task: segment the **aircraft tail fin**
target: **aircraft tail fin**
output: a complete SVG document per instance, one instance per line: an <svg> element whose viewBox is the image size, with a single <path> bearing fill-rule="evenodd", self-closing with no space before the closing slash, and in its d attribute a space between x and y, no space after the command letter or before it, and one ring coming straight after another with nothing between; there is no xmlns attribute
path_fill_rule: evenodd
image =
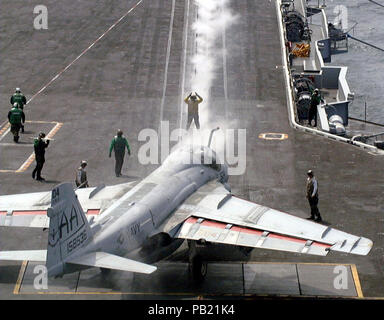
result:
<svg viewBox="0 0 384 320"><path fill-rule="evenodd" d="M85 247L90 241L92 236L88 221L74 191L71 183L63 183L52 189L51 203L51 207L47 209L47 214L50 219L46 265L48 270L48 275L53 276L62 274L64 270L64 261L70 256L81 248Z"/></svg>

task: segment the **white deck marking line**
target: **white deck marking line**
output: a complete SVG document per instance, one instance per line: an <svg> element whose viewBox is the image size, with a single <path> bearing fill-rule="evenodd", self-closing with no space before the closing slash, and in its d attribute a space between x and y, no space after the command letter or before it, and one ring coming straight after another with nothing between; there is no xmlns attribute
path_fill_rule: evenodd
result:
<svg viewBox="0 0 384 320"><path fill-rule="evenodd" d="M160 122L158 131L161 136L161 122L163 119L163 112L165 101L166 90L167 86L168 73L170 54L172 42L173 26L174 22L175 6L175 0L172 1L171 15L169 31L167 49L166 57L165 72L163 86L163 90L161 102L160 115Z"/></svg>
<svg viewBox="0 0 384 320"><path fill-rule="evenodd" d="M16 143L18 144L14 143L0 143L0 146L4 146L19 147L27 147L29 148L33 147L33 144L24 144Z"/></svg>
<svg viewBox="0 0 384 320"><path fill-rule="evenodd" d="M5 125L4 128L3 127L0 131L0 142L10 131L10 125L9 123Z"/></svg>
<svg viewBox="0 0 384 320"><path fill-rule="evenodd" d="M35 157L34 153L32 153L19 169L16 170L0 169L0 173L17 173L24 172L31 164L34 161ZM32 123L55 124L55 125L52 130L48 133L47 138L52 138L57 132L61 127L64 124L54 121L39 121L27 120L26 123ZM27 147L33 146L33 144L21 145L16 145L15 143L15 146L29 146ZM9 132L9 128L6 133L2 136L0 136L0 142L4 136ZM12 145L14 144L1 143L0 145L4 146L5 145ZM1 129L4 130L5 128ZM1 130L0 133L1 135Z"/></svg>
<svg viewBox="0 0 384 320"><path fill-rule="evenodd" d="M8 122L10 121L6 120L0 125L0 128L2 128L8 124L10 123Z"/></svg>
<svg viewBox="0 0 384 320"><path fill-rule="evenodd" d="M6 121L0 126L1 127L0 132L0 141L2 141L5 136L10 132L10 123ZM26 123L58 123L56 122L38 121L33 121L27 120ZM5 143L1 144L4 145L4 144Z"/></svg>
<svg viewBox="0 0 384 320"><path fill-rule="evenodd" d="M122 20L138 6L143 0L140 0L132 7L121 17L113 24L100 36L87 48L77 57L69 64L62 70L56 75L43 87L28 100L26 104L28 104L38 95L42 92L52 83L58 78L69 68L86 53L100 40L110 31Z"/></svg>
<svg viewBox="0 0 384 320"><path fill-rule="evenodd" d="M182 76L181 92L180 101L180 106L179 110L180 114L180 122L179 126L180 130L182 129L183 121L183 116L184 98L185 84L186 62L187 58L188 34L189 14L190 4L190 0L187 0L186 7L183 30L183 55Z"/></svg>
<svg viewBox="0 0 384 320"><path fill-rule="evenodd" d="M227 121L228 119L228 102L227 104L228 96L228 88L227 69L227 58L226 39L226 31L225 24L223 25L222 36L222 48L223 70L223 79L224 89L224 93L225 103L224 101L225 109L225 117ZM223 6L222 4L221 11L223 11Z"/></svg>
<svg viewBox="0 0 384 320"><path fill-rule="evenodd" d="M20 167L20 168L15 171L17 173L24 172L31 164L33 162L35 158L35 154L33 152L28 158ZM64 124L62 123L57 122L55 126L52 129L46 136L46 138L52 138L61 127Z"/></svg>

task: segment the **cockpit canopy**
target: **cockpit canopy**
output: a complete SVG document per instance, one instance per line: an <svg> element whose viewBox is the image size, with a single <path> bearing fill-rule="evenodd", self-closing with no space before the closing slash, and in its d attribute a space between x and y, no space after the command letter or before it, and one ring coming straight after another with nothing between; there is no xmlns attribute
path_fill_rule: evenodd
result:
<svg viewBox="0 0 384 320"><path fill-rule="evenodd" d="M187 145L183 145L175 149L166 159L161 167L160 171L168 175L175 174L190 168L202 165L210 169L215 171L217 174L218 181L224 183L228 181L228 167L224 162L220 162L220 159L217 155L215 151L210 148L205 146Z"/></svg>
<svg viewBox="0 0 384 320"><path fill-rule="evenodd" d="M219 159L217 157L216 152L209 148L205 146L183 145L185 146L180 147L170 154L163 164L168 167L169 165L181 167L184 169L191 166L196 165L203 165L212 169L219 172L221 170L222 166Z"/></svg>

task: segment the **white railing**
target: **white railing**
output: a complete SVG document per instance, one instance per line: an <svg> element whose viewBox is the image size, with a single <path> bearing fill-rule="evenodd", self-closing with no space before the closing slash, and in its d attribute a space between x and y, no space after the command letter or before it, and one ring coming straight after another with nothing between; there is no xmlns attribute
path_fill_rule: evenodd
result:
<svg viewBox="0 0 384 320"><path fill-rule="evenodd" d="M320 51L318 47L318 41L316 41L315 44L315 61L316 67L320 72L324 66L324 62Z"/></svg>
<svg viewBox="0 0 384 320"><path fill-rule="evenodd" d="M338 83L337 100L340 101L346 101L348 98L348 96L351 92L348 84L346 79L347 67L341 67L341 68L338 79Z"/></svg>
<svg viewBox="0 0 384 320"><path fill-rule="evenodd" d="M324 36L325 39L329 38L328 29L328 21L327 17L325 13L325 10L322 9L321 12L322 28Z"/></svg>
<svg viewBox="0 0 384 320"><path fill-rule="evenodd" d="M384 155L384 150L381 150L374 146L356 141L346 138L325 132L301 125L296 122L294 103L293 91L293 82L290 73L287 48L285 44L286 32L283 22L281 7L281 0L276 0L276 5L277 17L280 34L280 40L283 66L285 83L286 83L286 93L288 106L288 110L289 120L290 124L294 129L313 134L321 136L326 137L333 140L350 144L359 147L364 150L376 155Z"/></svg>

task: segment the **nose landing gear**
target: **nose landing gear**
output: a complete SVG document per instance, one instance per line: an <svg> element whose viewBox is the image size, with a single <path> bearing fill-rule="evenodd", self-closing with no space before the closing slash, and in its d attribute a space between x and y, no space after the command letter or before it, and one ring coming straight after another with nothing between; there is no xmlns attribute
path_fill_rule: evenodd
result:
<svg viewBox="0 0 384 320"><path fill-rule="evenodd" d="M208 264L202 260L203 259L199 256L195 256L190 262L190 271L192 275L193 280L199 282L203 281L207 273Z"/></svg>
<svg viewBox="0 0 384 320"><path fill-rule="evenodd" d="M203 281L207 273L208 266L207 262L204 261L201 255L198 253L196 245L196 241L192 241L190 240L188 241L189 251L189 270L193 280L197 282L199 282Z"/></svg>

